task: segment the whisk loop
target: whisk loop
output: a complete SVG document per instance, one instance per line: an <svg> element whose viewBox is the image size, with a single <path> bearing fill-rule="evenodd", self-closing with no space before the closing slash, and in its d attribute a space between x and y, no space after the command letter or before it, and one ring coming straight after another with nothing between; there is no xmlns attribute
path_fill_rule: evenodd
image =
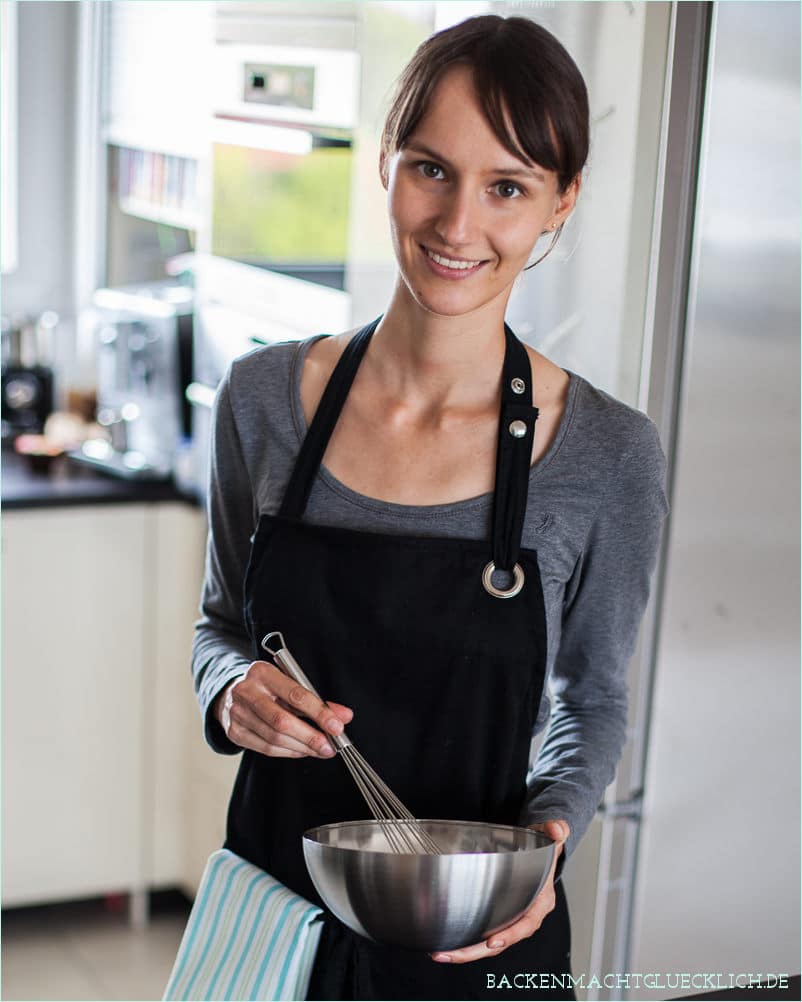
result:
<svg viewBox="0 0 802 1002"><path fill-rule="evenodd" d="M340 735L327 735L327 739L334 745L347 767L375 819L379 824L393 852L420 854L440 854L440 848L424 828L362 756L344 732ZM321 699L298 663L286 646L282 634L276 631L266 634L260 644L288 676ZM275 649L269 645L274 638L277 642Z"/></svg>

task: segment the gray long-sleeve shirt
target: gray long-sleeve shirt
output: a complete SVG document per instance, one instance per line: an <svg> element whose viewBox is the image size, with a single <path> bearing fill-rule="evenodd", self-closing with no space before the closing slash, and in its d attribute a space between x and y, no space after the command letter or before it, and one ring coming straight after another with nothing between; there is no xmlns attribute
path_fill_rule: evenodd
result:
<svg viewBox="0 0 802 1002"><path fill-rule="evenodd" d="M566 856L586 830L618 763L625 738L627 715L626 671L648 595L666 503L663 486L665 461L653 422L572 373L564 413L550 448L531 469L522 546L538 550L547 623L547 685L541 698L535 733L549 727L530 772L522 824L562 818L572 827ZM215 403L208 500L209 532L205 581L192 655L193 675L208 742L219 753L239 751L226 737L210 711L214 698L228 682L244 673L253 658L243 619L243 580L252 537L260 514L276 514L307 426L300 399L301 370L311 340L261 347L235 360L220 385ZM413 506L384 502L355 493L322 467L315 481L304 517L311 522L374 531L489 539L492 494L441 505Z"/></svg>

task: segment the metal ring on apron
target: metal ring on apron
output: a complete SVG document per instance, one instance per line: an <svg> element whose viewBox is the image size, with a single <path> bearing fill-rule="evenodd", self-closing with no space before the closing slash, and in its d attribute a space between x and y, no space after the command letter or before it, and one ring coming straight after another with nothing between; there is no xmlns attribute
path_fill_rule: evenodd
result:
<svg viewBox="0 0 802 1002"><path fill-rule="evenodd" d="M495 597L502 598L510 598L515 596L522 590L524 582L525 576L520 564L516 563L513 569L514 580L512 585L507 589L500 589L493 585L491 578L496 569L495 563L491 560L486 566L482 575L482 583L487 592Z"/></svg>

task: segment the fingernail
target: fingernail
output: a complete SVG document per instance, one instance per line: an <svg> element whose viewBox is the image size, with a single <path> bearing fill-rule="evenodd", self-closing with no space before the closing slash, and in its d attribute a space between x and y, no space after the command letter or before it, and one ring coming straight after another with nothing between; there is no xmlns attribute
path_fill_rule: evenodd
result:
<svg viewBox="0 0 802 1002"><path fill-rule="evenodd" d="M331 756L335 754L335 752L332 746L328 744L324 744L321 748L321 753L327 756Z"/></svg>
<svg viewBox="0 0 802 1002"><path fill-rule="evenodd" d="M496 949L504 946L504 941L501 939L494 939L489 942L489 949Z"/></svg>
<svg viewBox="0 0 802 1002"><path fill-rule="evenodd" d="M337 718L332 718L329 722L327 726L330 733L339 734L342 732L344 724Z"/></svg>
<svg viewBox="0 0 802 1002"><path fill-rule="evenodd" d="M447 955L443 954L437 954L432 956L432 959L438 962L445 963L451 963L451 957Z"/></svg>

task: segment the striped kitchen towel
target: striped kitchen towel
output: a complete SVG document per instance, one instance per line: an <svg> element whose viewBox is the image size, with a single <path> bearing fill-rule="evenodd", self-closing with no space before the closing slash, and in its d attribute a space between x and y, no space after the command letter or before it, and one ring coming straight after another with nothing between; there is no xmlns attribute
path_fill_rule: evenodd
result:
<svg viewBox="0 0 802 1002"><path fill-rule="evenodd" d="M211 855L207 863L164 997L168 1000L301 1000L305 998L322 926L322 910L290 890L268 874L228 850L222 849Z"/></svg>

